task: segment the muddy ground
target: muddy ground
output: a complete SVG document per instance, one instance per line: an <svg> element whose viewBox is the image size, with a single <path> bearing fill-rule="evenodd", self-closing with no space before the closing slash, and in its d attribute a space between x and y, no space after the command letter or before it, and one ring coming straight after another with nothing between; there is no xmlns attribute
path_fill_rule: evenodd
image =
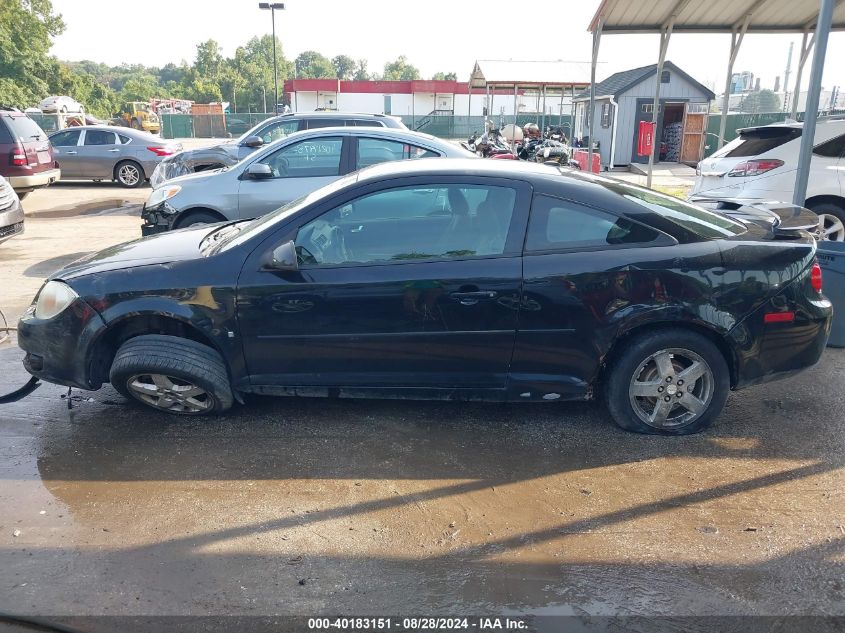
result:
<svg viewBox="0 0 845 633"><path fill-rule="evenodd" d="M845 614L845 407L845 351L829 349L818 366L790 380L733 394L722 417L710 431L694 437L666 439L629 434L615 428L601 409L589 404L492 405L386 401L252 398L223 418L183 420L135 408L108 387L95 393L74 392L70 411L62 389L46 384L20 403L0 407L0 612L35 615L410 614L493 613L625 615ZM12 319L24 309L50 267L75 255L136 236L139 224L137 209L63 215L35 196L28 198L27 234L0 245L0 306ZM25 379L18 349L0 346L0 392ZM116 191L86 192L89 205Z"/></svg>

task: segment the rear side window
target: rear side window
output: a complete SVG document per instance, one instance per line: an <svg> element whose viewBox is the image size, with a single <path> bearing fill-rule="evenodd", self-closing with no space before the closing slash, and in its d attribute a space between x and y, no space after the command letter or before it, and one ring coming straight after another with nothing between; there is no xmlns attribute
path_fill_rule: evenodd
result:
<svg viewBox="0 0 845 633"><path fill-rule="evenodd" d="M115 142L115 135L114 133L101 130L87 130L84 141L84 146L109 145L117 144Z"/></svg>
<svg viewBox="0 0 845 633"><path fill-rule="evenodd" d="M532 208L529 222L525 248L526 252L539 252L580 248L617 246L624 245L653 245L667 238L657 231L633 221L594 209L583 207L574 203L546 196L536 196Z"/></svg>
<svg viewBox="0 0 845 633"><path fill-rule="evenodd" d="M844 134L817 145L812 152L817 155L828 157L837 158L841 157L845 151L845 134Z"/></svg>
<svg viewBox="0 0 845 633"><path fill-rule="evenodd" d="M15 142L5 124L5 121L8 121L7 117L0 117L0 144L10 144Z"/></svg>
<svg viewBox="0 0 845 633"><path fill-rule="evenodd" d="M373 119L368 119L364 120L355 120L352 122L354 126L363 127L386 127L382 121Z"/></svg>
<svg viewBox="0 0 845 633"><path fill-rule="evenodd" d="M130 137L120 134L118 134L119 143L122 144L127 144L131 143L132 139Z"/></svg>
<svg viewBox="0 0 845 633"><path fill-rule="evenodd" d="M39 125L29 118L25 116L14 116L10 117L3 117L13 139L18 139L23 142L29 142L38 141L46 139L46 135Z"/></svg>
<svg viewBox="0 0 845 633"><path fill-rule="evenodd" d="M383 162L407 159L415 159L433 157L439 157L438 153L414 145L383 139L359 138L357 145L356 168L359 169Z"/></svg>
<svg viewBox="0 0 845 633"><path fill-rule="evenodd" d="M784 144L801 136L801 129L789 127L764 127L740 133L739 138L734 140L718 152L714 153L713 157L742 157L755 156L772 150Z"/></svg>

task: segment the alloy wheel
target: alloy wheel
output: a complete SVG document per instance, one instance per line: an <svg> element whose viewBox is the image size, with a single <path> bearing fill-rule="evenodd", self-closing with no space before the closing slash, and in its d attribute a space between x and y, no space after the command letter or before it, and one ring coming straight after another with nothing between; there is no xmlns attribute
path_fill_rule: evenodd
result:
<svg viewBox="0 0 845 633"><path fill-rule="evenodd" d="M118 171L118 177L122 184L133 186L137 184L140 178L139 170L136 166L129 164L125 164L120 167Z"/></svg>
<svg viewBox="0 0 845 633"><path fill-rule="evenodd" d="M845 241L845 223L833 214L819 213L819 224L818 235L820 240L835 241Z"/></svg>
<svg viewBox="0 0 845 633"><path fill-rule="evenodd" d="M197 414L205 412L214 406L214 400L206 389L191 383L185 380L161 374L139 374L131 377L127 380L127 387L134 397L142 402L157 409L178 413Z"/></svg>
<svg viewBox="0 0 845 633"><path fill-rule="evenodd" d="M632 376L629 386L629 401L636 415L648 426L663 430L680 428L692 423L707 411L714 394L715 381L711 368L701 356L689 350L677 348L670 348L655 352L642 362Z"/></svg>

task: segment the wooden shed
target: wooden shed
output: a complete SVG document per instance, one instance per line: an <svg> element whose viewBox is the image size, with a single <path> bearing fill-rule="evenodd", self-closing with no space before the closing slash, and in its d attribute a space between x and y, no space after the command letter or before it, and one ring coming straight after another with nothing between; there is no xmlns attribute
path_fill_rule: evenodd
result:
<svg viewBox="0 0 845 633"><path fill-rule="evenodd" d="M589 90L575 96L575 117L574 134L576 138L591 138L598 143L602 166L608 168L648 162L648 157L637 155L637 140L640 121L651 121L654 100L657 64L616 73L595 85L595 129L591 135L589 128ZM703 156L707 119L714 93L668 60L662 71L660 108L655 141L655 161L680 162L695 165Z"/></svg>

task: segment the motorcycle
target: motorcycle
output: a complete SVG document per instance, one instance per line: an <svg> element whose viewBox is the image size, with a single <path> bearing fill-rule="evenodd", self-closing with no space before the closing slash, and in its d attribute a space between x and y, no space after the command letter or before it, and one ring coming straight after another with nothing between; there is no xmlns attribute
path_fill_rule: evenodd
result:
<svg viewBox="0 0 845 633"><path fill-rule="evenodd" d="M475 132L470 136L466 143L461 143L462 147L479 155L485 158L514 159L513 150L501 134L498 128L494 128L482 134L479 138Z"/></svg>

